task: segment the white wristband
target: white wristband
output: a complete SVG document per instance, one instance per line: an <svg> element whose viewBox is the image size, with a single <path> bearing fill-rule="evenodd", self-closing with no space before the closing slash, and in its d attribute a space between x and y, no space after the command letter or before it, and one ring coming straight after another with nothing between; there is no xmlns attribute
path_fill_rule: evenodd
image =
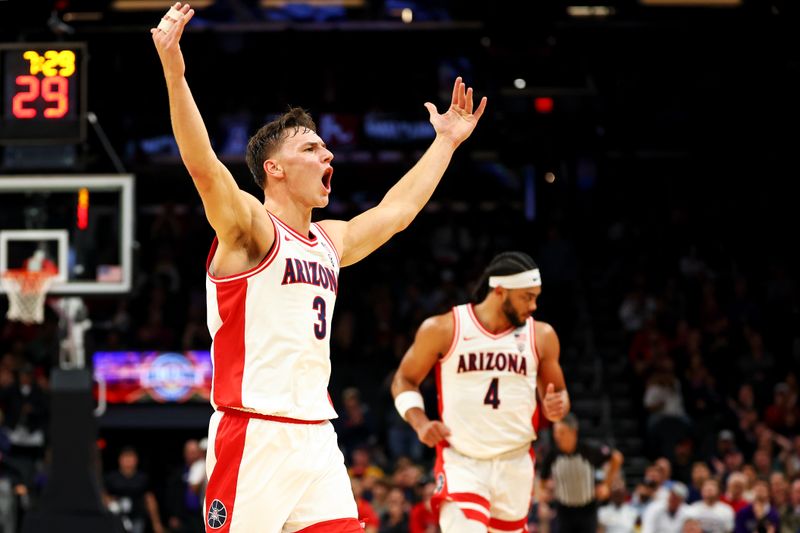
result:
<svg viewBox="0 0 800 533"><path fill-rule="evenodd" d="M418 391L404 391L395 397L395 407L401 416L405 421L408 410L415 407L425 410L423 397Z"/></svg>

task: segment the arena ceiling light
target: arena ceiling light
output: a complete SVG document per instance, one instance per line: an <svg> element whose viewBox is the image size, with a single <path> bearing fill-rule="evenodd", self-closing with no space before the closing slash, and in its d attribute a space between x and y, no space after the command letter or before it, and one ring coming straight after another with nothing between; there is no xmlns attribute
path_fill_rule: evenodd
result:
<svg viewBox="0 0 800 533"><path fill-rule="evenodd" d="M597 17L601 18L613 15L615 11L613 7L601 5L594 5L590 6L584 5L567 6L567 13L573 17Z"/></svg>

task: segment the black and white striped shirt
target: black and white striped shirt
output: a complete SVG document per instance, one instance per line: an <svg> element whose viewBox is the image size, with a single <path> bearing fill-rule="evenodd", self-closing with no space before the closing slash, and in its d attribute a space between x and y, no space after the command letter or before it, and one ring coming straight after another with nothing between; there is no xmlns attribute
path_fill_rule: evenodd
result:
<svg viewBox="0 0 800 533"><path fill-rule="evenodd" d="M555 485L555 499L562 505L573 507L582 507L595 502L595 480L596 470L609 460L611 456L611 449L605 446L597 447L584 443L579 442L573 453L567 454L554 447L543 461L540 475L543 480L553 478Z"/></svg>

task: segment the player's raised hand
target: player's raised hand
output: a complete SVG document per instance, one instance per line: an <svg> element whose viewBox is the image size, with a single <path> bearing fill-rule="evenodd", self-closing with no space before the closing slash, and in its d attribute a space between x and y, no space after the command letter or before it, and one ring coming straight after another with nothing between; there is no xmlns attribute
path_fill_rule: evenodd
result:
<svg viewBox="0 0 800 533"><path fill-rule="evenodd" d="M177 2L170 9L161 20L157 27L150 30L166 76L184 76L185 65L179 44L184 28L194 15L194 11L188 3L184 4Z"/></svg>
<svg viewBox="0 0 800 533"><path fill-rule="evenodd" d="M569 411L569 403L566 390L556 392L554 386L551 382L547 387L543 400L543 407L546 418L551 421L560 421Z"/></svg>
<svg viewBox="0 0 800 533"><path fill-rule="evenodd" d="M439 114L434 104L428 102L424 104L430 114L430 121L438 135L449 139L457 146L469 137L486 108L487 99L484 95L477 108L473 110L473 88L467 88L460 76L455 80L450 108L443 114Z"/></svg>
<svg viewBox="0 0 800 533"><path fill-rule="evenodd" d="M441 441L446 439L451 433L448 427L441 422L433 420L435 421L428 421L419 428L417 432L419 440L430 447L433 447Z"/></svg>

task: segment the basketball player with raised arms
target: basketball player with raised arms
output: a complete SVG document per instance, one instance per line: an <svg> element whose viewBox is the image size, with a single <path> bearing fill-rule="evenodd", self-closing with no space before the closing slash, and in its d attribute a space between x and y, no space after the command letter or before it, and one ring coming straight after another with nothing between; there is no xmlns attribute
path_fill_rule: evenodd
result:
<svg viewBox="0 0 800 533"><path fill-rule="evenodd" d="M185 67L179 40L194 11L176 2L151 34L160 58L168 90L173 131L185 165L201 197L207 217L216 234L207 263L207 311L212 343L213 376L211 401L215 409L209 425L207 461L208 482L205 499L207 531L239 533L264 532L348 533L362 531L345 466L330 419L337 417L327 392L330 374L329 340L331 320L338 288L338 269L358 262L410 224L429 199L447 167L456 148L471 135L486 106L486 98L473 110L473 91L457 78L448 111L440 115L433 104L426 104L436 136L426 153L386 194L378 205L348 221L326 220L312 224L312 209L327 206L331 189L333 155L316 132L313 120L303 109L294 108L261 128L248 142L247 164L264 194L263 201L239 189L233 177L214 154L207 132L184 75Z"/></svg>
<svg viewBox="0 0 800 533"><path fill-rule="evenodd" d="M550 325L533 319L541 289L541 276L535 263L528 255L518 252L504 252L493 258L475 289L474 303L456 306L447 313L426 319L421 325L393 380L392 391L398 412L416 431L421 441L437 450L435 470L436 491L432 500L443 533L527 532L527 519L534 478L534 461L532 443L536 438L534 419L537 408L537 389L543 397L543 415L551 421L559 421L569 412L570 404L559 359L560 349L557 334ZM440 420L432 421L426 416L419 386L433 367L436 372Z"/></svg>

